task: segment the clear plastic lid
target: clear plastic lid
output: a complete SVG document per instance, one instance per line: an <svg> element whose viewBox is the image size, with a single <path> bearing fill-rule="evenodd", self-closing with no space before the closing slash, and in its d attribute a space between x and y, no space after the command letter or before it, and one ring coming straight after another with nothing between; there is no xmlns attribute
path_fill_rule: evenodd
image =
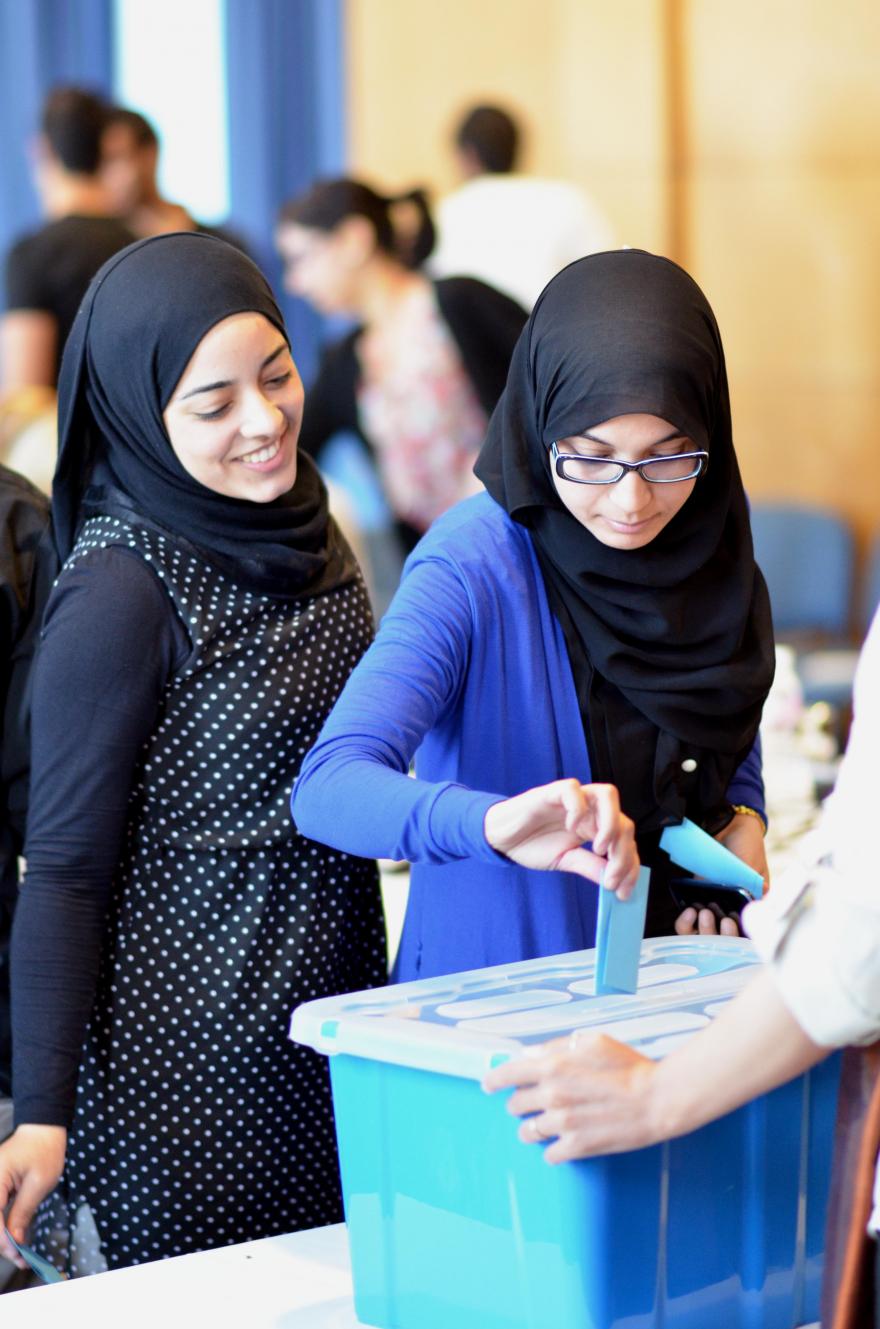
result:
<svg viewBox="0 0 880 1329"><path fill-rule="evenodd" d="M662 1057L686 1036L704 1026L749 979L759 961L751 943L740 937L665 937L642 942L638 992L628 995L594 996L596 951L588 950L305 1002L292 1013L290 1038L327 1054L342 1053L466 1078L481 1079L488 1068L521 1053L526 1046L580 1030L595 1029L626 1042L649 1057Z"/></svg>

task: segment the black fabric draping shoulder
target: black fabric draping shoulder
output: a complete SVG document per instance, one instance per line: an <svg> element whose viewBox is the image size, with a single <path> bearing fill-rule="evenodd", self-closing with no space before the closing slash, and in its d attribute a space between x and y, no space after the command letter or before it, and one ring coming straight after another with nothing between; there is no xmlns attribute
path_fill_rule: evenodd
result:
<svg viewBox="0 0 880 1329"><path fill-rule="evenodd" d="M328 511L326 490L311 459L299 454L296 483L289 492L266 504L225 496L201 484L184 469L171 448L162 414L199 341L218 323L236 313L262 313L288 341L281 313L262 273L249 258L221 239L192 231L153 237L130 245L104 264L91 283L65 347L58 390L59 453L52 495L53 529L60 557L67 558L84 513L105 512L131 519L132 513L188 542L208 560L246 588L281 598L297 598L325 592L354 580L358 566Z"/></svg>
<svg viewBox="0 0 880 1329"><path fill-rule="evenodd" d="M483 282L469 277L450 277L434 281L434 287L438 308L456 343L466 372L487 416L491 415L504 388L513 350L527 318L526 311L513 299Z"/></svg>
<svg viewBox="0 0 880 1329"><path fill-rule="evenodd" d="M593 778L617 783L625 807L643 834L688 815L715 831L733 815L724 795L732 775L754 742L775 663L767 588L754 560L747 503L734 451L725 362L716 320L699 286L675 263L639 250L621 250L580 259L559 273L543 291L514 350L506 389L492 418L475 471L497 503L531 532L553 606L564 627L593 763ZM669 422L709 454L708 466L685 505L653 541L641 549L617 550L594 538L561 503L553 486L548 449L553 442L631 412L655 415Z"/></svg>

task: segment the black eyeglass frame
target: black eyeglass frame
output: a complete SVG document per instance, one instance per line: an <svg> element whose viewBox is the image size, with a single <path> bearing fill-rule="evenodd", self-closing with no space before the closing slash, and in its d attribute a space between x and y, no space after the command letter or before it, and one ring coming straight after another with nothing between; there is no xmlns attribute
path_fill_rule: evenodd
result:
<svg viewBox="0 0 880 1329"><path fill-rule="evenodd" d="M672 484L698 478L706 469L710 457L706 450L697 450L664 457L650 458L637 463L591 457L587 457L582 454L560 454L558 442L553 442L550 447L550 455L553 461L556 474L569 483L592 485L603 485L614 484L622 480L628 471L637 471L642 479L651 484ZM576 461L602 462L619 468L619 474L611 479L601 480L580 479L564 473L564 463L569 460ZM645 470L659 462L673 460L696 459L697 464L694 470L686 475L664 480L652 478Z"/></svg>

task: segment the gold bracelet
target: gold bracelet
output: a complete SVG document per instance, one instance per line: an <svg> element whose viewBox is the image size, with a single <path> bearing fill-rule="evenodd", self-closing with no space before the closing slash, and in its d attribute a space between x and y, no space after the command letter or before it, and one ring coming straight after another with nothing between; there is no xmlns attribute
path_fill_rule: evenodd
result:
<svg viewBox="0 0 880 1329"><path fill-rule="evenodd" d="M766 819L755 809L745 805L733 805L733 810L735 814L740 814L750 816L756 818L761 824L765 836L768 828Z"/></svg>

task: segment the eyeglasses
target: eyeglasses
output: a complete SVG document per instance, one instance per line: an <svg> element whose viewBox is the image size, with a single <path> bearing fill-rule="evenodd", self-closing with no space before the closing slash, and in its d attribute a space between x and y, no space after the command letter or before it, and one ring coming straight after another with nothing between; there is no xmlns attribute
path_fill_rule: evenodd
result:
<svg viewBox="0 0 880 1329"><path fill-rule="evenodd" d="M575 483L601 485L618 483L629 471L637 471L643 480L653 484L663 484L680 482L698 477L708 464L708 451L694 451L676 454L668 457L660 457L634 463L580 455L560 453L558 444L554 442L549 449L557 476Z"/></svg>

